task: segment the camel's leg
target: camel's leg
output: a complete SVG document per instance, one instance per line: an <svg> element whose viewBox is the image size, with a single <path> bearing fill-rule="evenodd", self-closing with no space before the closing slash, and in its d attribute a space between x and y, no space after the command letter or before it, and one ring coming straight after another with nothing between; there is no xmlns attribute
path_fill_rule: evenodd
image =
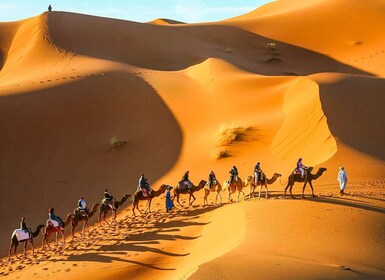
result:
<svg viewBox="0 0 385 280"><path fill-rule="evenodd" d="M30 244L31 242L32 254L33 256L34 254L34 248L33 239L31 239Z"/></svg>
<svg viewBox="0 0 385 280"><path fill-rule="evenodd" d="M292 185L290 185L290 187L289 191L292 198L292 199L296 199L295 198L292 193L292 189L294 184Z"/></svg>
<svg viewBox="0 0 385 280"><path fill-rule="evenodd" d="M64 230L59 232L61 233L61 234L63 238L63 243L65 246L65 239Z"/></svg>
<svg viewBox="0 0 385 280"><path fill-rule="evenodd" d="M177 203L182 207L183 207L179 201L179 193L177 196Z"/></svg>
<svg viewBox="0 0 385 280"><path fill-rule="evenodd" d="M268 199L268 187L266 182L265 187L266 193L265 194L265 198Z"/></svg>
<svg viewBox="0 0 385 280"><path fill-rule="evenodd" d="M18 254L17 256L17 251L18 243L16 243L14 247L14 254L17 259L19 259Z"/></svg>
<svg viewBox="0 0 385 280"><path fill-rule="evenodd" d="M12 249L14 246L12 242L12 240L11 240L9 252L8 261L10 261L12 252ZM15 245L16 247L16 244Z"/></svg>
<svg viewBox="0 0 385 280"><path fill-rule="evenodd" d="M228 192L228 200L229 204L231 202L233 202L233 198L232 200L230 189Z"/></svg>
<svg viewBox="0 0 385 280"><path fill-rule="evenodd" d="M315 197L314 191L311 180L309 183L309 184L311 188L312 193L312 197Z"/></svg>
<svg viewBox="0 0 385 280"><path fill-rule="evenodd" d="M261 195L261 191L262 185L259 185L259 188L258 193L259 191L258 196L258 200L260 200Z"/></svg>
<svg viewBox="0 0 385 280"><path fill-rule="evenodd" d="M191 206L193 203L196 199L192 192L190 192L189 203ZM193 198L193 199L190 204L190 199Z"/></svg>
<svg viewBox="0 0 385 280"><path fill-rule="evenodd" d="M132 210L133 216L136 216L135 211L136 204L134 203L133 202Z"/></svg>
<svg viewBox="0 0 385 280"><path fill-rule="evenodd" d="M25 257L26 255L26 249L28 241L25 241L24 246L24 250L23 251Z"/></svg>
<svg viewBox="0 0 385 280"><path fill-rule="evenodd" d="M148 202L148 209L147 209L149 213L151 212L151 208L150 210L152 199L149 199ZM147 212L147 211L146 210L146 212Z"/></svg>
<svg viewBox="0 0 385 280"><path fill-rule="evenodd" d="M83 227L83 236L84 234L85 229L87 229L87 233L89 234L88 217L84 222Z"/></svg>
<svg viewBox="0 0 385 280"><path fill-rule="evenodd" d="M289 181L284 191L284 199L286 199L286 194L287 190L289 187L290 184Z"/></svg>
<svg viewBox="0 0 385 280"><path fill-rule="evenodd" d="M116 213L117 215L116 209L114 209L112 210L113 214L113 221L117 222L116 221Z"/></svg>
<svg viewBox="0 0 385 280"><path fill-rule="evenodd" d="M219 191L218 190L217 196L219 196L220 200L219 206L220 205L221 207L222 203L222 197Z"/></svg>
<svg viewBox="0 0 385 280"><path fill-rule="evenodd" d="M58 246L58 232L54 233L56 234L56 246Z"/></svg>
<svg viewBox="0 0 385 280"><path fill-rule="evenodd" d="M209 192L208 193L205 189L204 202L203 206L207 205L206 204L206 201L208 206L208 200L207 199Z"/></svg>
<svg viewBox="0 0 385 280"><path fill-rule="evenodd" d="M304 182L302 193L301 198L304 198L304 193L307 183L307 181L305 181L305 184Z"/></svg>
<svg viewBox="0 0 385 280"><path fill-rule="evenodd" d="M249 201L253 200L252 199L252 196L254 201L254 192L252 186L250 185L249 197Z"/></svg>

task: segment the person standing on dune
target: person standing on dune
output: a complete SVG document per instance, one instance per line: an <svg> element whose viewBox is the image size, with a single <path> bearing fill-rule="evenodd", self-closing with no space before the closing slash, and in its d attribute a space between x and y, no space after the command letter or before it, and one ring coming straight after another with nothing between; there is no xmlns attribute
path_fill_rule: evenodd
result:
<svg viewBox="0 0 385 280"><path fill-rule="evenodd" d="M347 180L348 180L346 172L344 168L344 167L341 166L339 171L338 174L337 180L339 181L340 185L340 195L344 195L345 194L344 191L346 187Z"/></svg>
<svg viewBox="0 0 385 280"><path fill-rule="evenodd" d="M51 12L52 10L52 6L50 4L48 7L48 11Z"/></svg>

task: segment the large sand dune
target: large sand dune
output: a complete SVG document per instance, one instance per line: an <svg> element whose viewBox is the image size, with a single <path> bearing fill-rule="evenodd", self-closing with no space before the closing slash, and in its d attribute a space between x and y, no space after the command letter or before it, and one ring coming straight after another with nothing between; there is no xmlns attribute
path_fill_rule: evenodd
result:
<svg viewBox="0 0 385 280"><path fill-rule="evenodd" d="M127 209L119 217L119 223L114 227L94 228L89 238L78 238L64 247L65 253L51 251L39 252L36 257L1 265L0 272L10 279L35 275L44 279L54 273L57 279L106 279L112 277L146 279L157 276L166 279L235 279L238 272L246 279L254 279L256 274L269 279L284 277L303 279L313 278L374 279L384 276L384 241L381 234L385 228L384 211L385 158L384 151L384 38L380 36L385 24L382 14L385 1L296 1L286 0L271 3L242 16L214 23L186 24L164 19L141 23L62 12L44 13L36 17L13 23L0 23L0 196L0 253L6 255L10 235L22 216L26 216L30 226L45 222L48 208L53 206L61 217L72 211L81 194L91 203L100 201L105 187L118 197L134 192L141 173L145 173L155 188L163 183L174 185L186 170L190 170L192 182L197 183L213 168L221 182L227 180L230 167L236 163L243 179L250 174L257 160L270 178L275 171L284 177L270 187L272 199L224 206L220 208L183 208L172 214L164 214L164 197L153 200L156 213L134 218ZM282 199L284 185L299 156L309 165L329 168L314 184L317 198L295 201ZM337 197L336 173L340 165L346 166L349 177L348 197ZM114 149L110 142L115 139L125 142L121 148ZM202 204L204 195L200 193L196 204ZM303 187L295 185L294 191L297 195ZM62 264L58 269L50 259ZM340 266L349 266L353 270L343 270Z"/></svg>

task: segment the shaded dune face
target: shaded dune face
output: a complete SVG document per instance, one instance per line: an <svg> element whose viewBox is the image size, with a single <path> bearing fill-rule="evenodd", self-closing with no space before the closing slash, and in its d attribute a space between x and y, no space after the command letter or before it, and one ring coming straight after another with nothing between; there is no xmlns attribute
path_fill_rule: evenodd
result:
<svg viewBox="0 0 385 280"><path fill-rule="evenodd" d="M337 149L336 141L329 129L327 120L321 105L319 94L319 86L313 81L306 78L301 78L289 85L285 94L283 109L285 117L281 127L278 131L273 140L271 147L274 155L283 160L293 162L300 157L305 156L309 163L313 165L319 164L329 159L336 153Z"/></svg>
<svg viewBox="0 0 385 280"><path fill-rule="evenodd" d="M383 90L385 87L385 80L366 77L353 76L349 76L330 83L320 83L320 97L323 105L323 109L329 120L329 127L333 135L342 142L360 151L373 156L381 160L385 160L385 152L384 148L385 138L385 116L384 111L385 97Z"/></svg>
<svg viewBox="0 0 385 280"><path fill-rule="evenodd" d="M180 152L182 139L180 127L167 107L151 86L140 78L128 73L112 72L101 76L91 77L55 87L27 93L0 97L0 140L1 154L0 173L1 181L0 196L3 198L0 207L2 225L1 232L1 249L7 244L8 232L22 216L28 215L29 224L43 223L47 215L48 206L55 208L58 215L63 216L74 209L79 196L85 196L89 204L100 201L103 195L103 189L108 188L112 194L119 199L126 193L132 193L137 185L137 180L143 171L149 179L150 183L155 181L173 166ZM120 149L112 152L110 142L113 137L128 142Z"/></svg>
<svg viewBox="0 0 385 280"><path fill-rule="evenodd" d="M371 75L370 74L338 62L326 56L298 47L274 40L277 44L279 55L272 60L272 54L265 45L273 40L239 28L227 25L212 24L165 26L138 23L112 19L94 17L85 15L62 13L58 12L47 14L48 33L52 42L59 47L70 50L79 54L125 63L144 68L169 71L185 69L192 65L199 64L209 58L218 58L251 72L266 75L284 75L288 73L292 75L304 75L326 71Z"/></svg>

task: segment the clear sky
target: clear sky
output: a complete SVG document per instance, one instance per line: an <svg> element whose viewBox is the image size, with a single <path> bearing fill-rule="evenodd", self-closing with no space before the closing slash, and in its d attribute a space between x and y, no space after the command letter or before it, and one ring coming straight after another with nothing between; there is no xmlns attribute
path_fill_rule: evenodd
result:
<svg viewBox="0 0 385 280"><path fill-rule="evenodd" d="M177 20L190 23L222 20L228 18L246 13L272 0L103 0L105 1L97 0L0 0L0 22L14 21L30 17L35 16L47 10L50 3L55 11L65 11L95 15L106 17L123 19L140 22L146 22L158 18L165 18Z"/></svg>

